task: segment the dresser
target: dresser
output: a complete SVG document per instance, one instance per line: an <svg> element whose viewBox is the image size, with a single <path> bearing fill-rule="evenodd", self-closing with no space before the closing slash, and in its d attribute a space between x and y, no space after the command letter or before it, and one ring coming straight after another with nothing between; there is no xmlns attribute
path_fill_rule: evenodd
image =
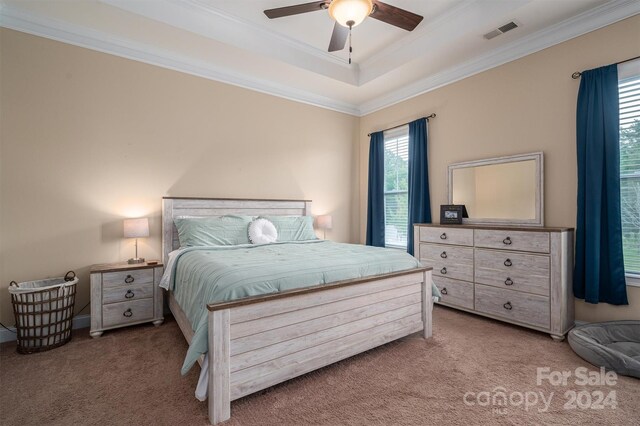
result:
<svg viewBox="0 0 640 426"><path fill-rule="evenodd" d="M147 322L151 322L158 327L163 321L163 294L159 284L163 271L163 263L157 263L152 264L146 263L134 264L120 263L93 265L90 272L91 290L91 324L90 335L95 338L102 335L104 330L112 329Z"/></svg>
<svg viewBox="0 0 640 426"><path fill-rule="evenodd" d="M574 300L572 290L573 246L573 228L526 228L460 225L417 224L414 228L415 255L423 265L433 267L433 280L442 294L440 304L548 333L556 340L563 340L565 335L574 325Z"/></svg>

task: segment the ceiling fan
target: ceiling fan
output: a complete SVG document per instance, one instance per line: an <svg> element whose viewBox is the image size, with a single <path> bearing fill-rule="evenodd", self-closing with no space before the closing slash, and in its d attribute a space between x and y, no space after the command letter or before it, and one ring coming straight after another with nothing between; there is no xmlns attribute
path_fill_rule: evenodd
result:
<svg viewBox="0 0 640 426"><path fill-rule="evenodd" d="M329 15L336 21L328 48L329 53L345 49L346 42L352 28L358 25L368 16L381 21L408 31L412 31L423 20L422 16L413 13L377 0L323 0L266 10L264 12L267 17L272 19L322 10L328 10ZM351 45L349 50L351 54Z"/></svg>

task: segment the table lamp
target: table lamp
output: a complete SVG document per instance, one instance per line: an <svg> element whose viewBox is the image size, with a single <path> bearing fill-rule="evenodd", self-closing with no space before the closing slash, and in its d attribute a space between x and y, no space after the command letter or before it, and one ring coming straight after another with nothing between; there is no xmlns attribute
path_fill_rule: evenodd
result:
<svg viewBox="0 0 640 426"><path fill-rule="evenodd" d="M124 238L135 238L135 257L128 260L128 264L135 264L144 263L146 259L138 257L138 245L137 238L149 237L149 229L148 218L140 218L136 219L124 219Z"/></svg>
<svg viewBox="0 0 640 426"><path fill-rule="evenodd" d="M323 239L326 239L326 230L331 230L332 228L332 216L330 215L319 215L321 216L317 216L316 221L317 228L323 230Z"/></svg>

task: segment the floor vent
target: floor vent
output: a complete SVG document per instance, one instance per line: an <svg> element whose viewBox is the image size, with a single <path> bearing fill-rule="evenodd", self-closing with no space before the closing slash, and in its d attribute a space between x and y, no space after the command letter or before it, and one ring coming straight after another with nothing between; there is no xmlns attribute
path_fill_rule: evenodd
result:
<svg viewBox="0 0 640 426"><path fill-rule="evenodd" d="M494 30L493 30L486 34L484 36L485 39L489 40L516 28L518 28L518 25L514 22L512 21L508 23Z"/></svg>

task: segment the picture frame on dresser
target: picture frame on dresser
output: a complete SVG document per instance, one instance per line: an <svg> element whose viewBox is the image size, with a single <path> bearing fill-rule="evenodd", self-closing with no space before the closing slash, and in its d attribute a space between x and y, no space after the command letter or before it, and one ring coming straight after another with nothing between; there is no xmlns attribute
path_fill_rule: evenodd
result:
<svg viewBox="0 0 640 426"><path fill-rule="evenodd" d="M466 209L464 205L440 205L440 223L445 224L463 224L463 219L468 217Z"/></svg>

